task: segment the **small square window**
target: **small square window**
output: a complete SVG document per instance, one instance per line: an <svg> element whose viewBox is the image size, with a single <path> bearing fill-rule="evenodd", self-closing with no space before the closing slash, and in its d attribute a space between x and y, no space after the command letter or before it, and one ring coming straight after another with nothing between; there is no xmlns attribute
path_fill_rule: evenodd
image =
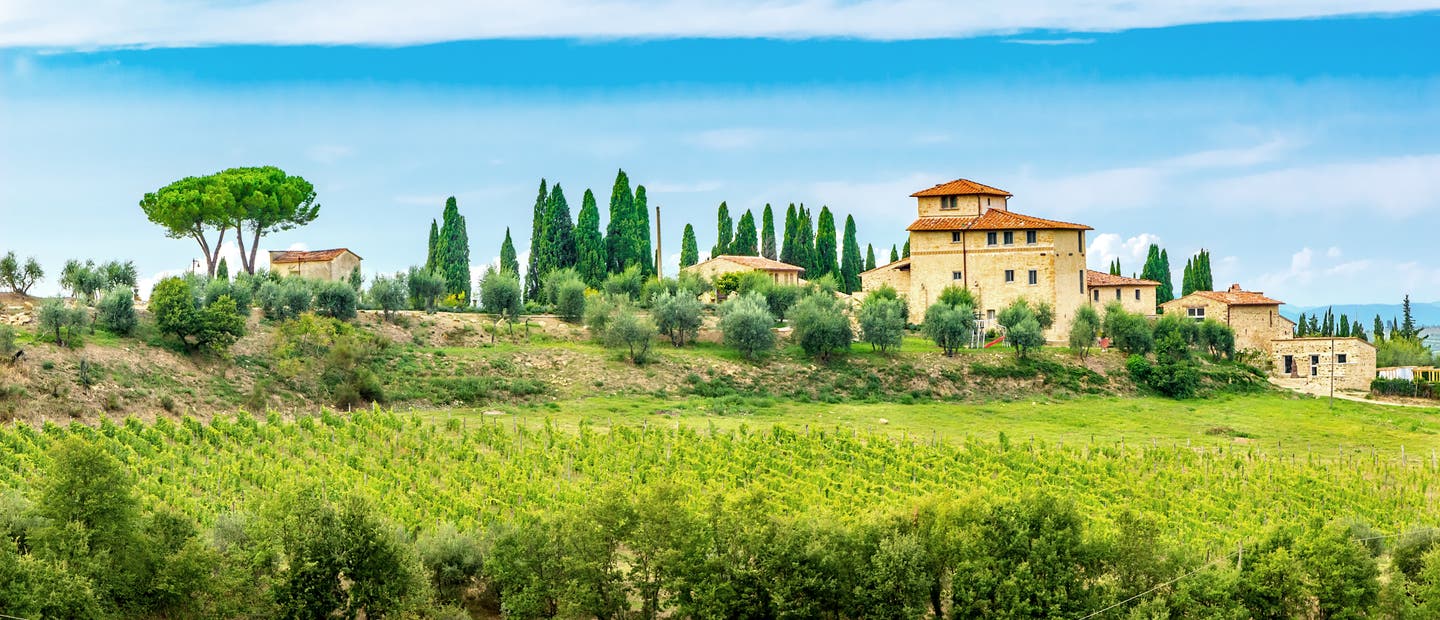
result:
<svg viewBox="0 0 1440 620"><path fill-rule="evenodd" d="M1031 230L1026 232L1026 243L1032 245L1037 244L1037 231Z"/></svg>
<svg viewBox="0 0 1440 620"><path fill-rule="evenodd" d="M952 243L958 243L962 241L962 232L958 231L952 231Z"/></svg>
<svg viewBox="0 0 1440 620"><path fill-rule="evenodd" d="M1137 288L1134 293L1134 297L1137 301L1141 300L1141 290Z"/></svg>
<svg viewBox="0 0 1440 620"><path fill-rule="evenodd" d="M1341 354L1337 354L1337 358L1336 363L1339 364L1344 364L1348 363L1348 355L1343 353L1339 353Z"/></svg>
<svg viewBox="0 0 1440 620"><path fill-rule="evenodd" d="M960 271L952 271L952 280L963 280L963 273Z"/></svg>
<svg viewBox="0 0 1440 620"><path fill-rule="evenodd" d="M1034 285L1038 284L1038 270L1029 270L1028 275L1028 282L1030 285Z"/></svg>
<svg viewBox="0 0 1440 620"><path fill-rule="evenodd" d="M996 316L996 313L994 309L988 309L987 312L987 320L994 321Z"/></svg>
<svg viewBox="0 0 1440 620"><path fill-rule="evenodd" d="M1006 283L1010 283L1014 282L1015 278L1015 274L1014 270L1005 270L1004 275Z"/></svg>
<svg viewBox="0 0 1440 620"><path fill-rule="evenodd" d="M1115 299L1120 301L1121 297L1121 290L1117 288L1115 292Z"/></svg>
<svg viewBox="0 0 1440 620"><path fill-rule="evenodd" d="M992 246L997 244L997 232L987 232L987 245L992 245Z"/></svg>
<svg viewBox="0 0 1440 620"><path fill-rule="evenodd" d="M1097 302L1099 301L1100 293L1101 292L1097 289L1093 291L1093 300Z"/></svg>
<svg viewBox="0 0 1440 620"><path fill-rule="evenodd" d="M1011 231L1006 231L1002 234L1004 235L1004 245L1013 245L1014 241L1014 233Z"/></svg>

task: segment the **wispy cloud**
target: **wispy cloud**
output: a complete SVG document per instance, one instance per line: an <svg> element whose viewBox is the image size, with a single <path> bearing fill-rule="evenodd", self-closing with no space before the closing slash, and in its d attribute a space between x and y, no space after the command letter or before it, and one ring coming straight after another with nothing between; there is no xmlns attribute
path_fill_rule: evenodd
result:
<svg viewBox="0 0 1440 620"><path fill-rule="evenodd" d="M1065 37L1066 38L1044 39L1025 38L1009 39L1004 40L1007 43L1026 45L1049 46L1080 45L1092 44L1097 40L1093 38Z"/></svg>
<svg viewBox="0 0 1440 620"><path fill-rule="evenodd" d="M1043 32L1104 32L1187 24L1412 12L1440 8L1435 0L1218 0L1211 2L1175 2L1167 0L1085 0L1074 2L1027 0L968 4L960 11L948 0L611 0L602 4L580 0L425 0L401 4L386 0L353 0L337 11L334 3L317 0L257 0L245 2L199 3L186 0L143 0L99 3L76 0L10 0L0 18L0 46L83 48L127 46L181 46L235 44L360 44L401 45L488 38L850 37L895 40ZM1069 41L1036 38L1016 42Z"/></svg>
<svg viewBox="0 0 1440 620"><path fill-rule="evenodd" d="M1440 267L1416 261L1402 261L1376 257L1342 260L1337 247L1321 253L1307 246L1293 253L1288 267L1260 273L1247 288L1255 288L1284 295L1293 291L1296 298L1284 300L1295 305L1313 305L1337 303L1335 294L1321 287L1307 287L1306 284L1342 281L1362 281L1369 290L1416 292L1440 289ZM1379 301L1373 298L1359 297L1360 300Z"/></svg>

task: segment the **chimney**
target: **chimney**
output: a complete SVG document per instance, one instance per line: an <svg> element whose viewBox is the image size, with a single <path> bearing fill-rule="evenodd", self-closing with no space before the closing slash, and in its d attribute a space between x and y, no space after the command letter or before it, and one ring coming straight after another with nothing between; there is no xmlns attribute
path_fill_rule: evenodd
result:
<svg viewBox="0 0 1440 620"><path fill-rule="evenodd" d="M1239 284L1234 282L1229 289L1228 292L1232 293L1236 293L1243 292Z"/></svg>

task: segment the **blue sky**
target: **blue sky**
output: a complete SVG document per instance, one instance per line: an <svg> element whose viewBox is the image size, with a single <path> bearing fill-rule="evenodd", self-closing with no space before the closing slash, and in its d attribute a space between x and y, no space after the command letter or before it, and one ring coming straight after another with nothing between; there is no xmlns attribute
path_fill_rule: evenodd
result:
<svg viewBox="0 0 1440 620"><path fill-rule="evenodd" d="M146 18L18 1L9 15L0 6L0 250L38 256L54 273L66 258L133 258L147 276L184 268L196 254L192 242L165 240L135 206L142 194L179 177L240 165L275 164L315 182L324 208L316 224L270 238L265 248L348 246L363 255L370 271L394 271L423 260L428 223L453 194L468 218L474 263L493 259L507 225L524 252L536 186L542 177L562 184L575 213L587 186L605 203L616 169L623 167L664 209L666 254L675 254L684 223L695 224L703 251L714 241L714 206L726 199L733 210L801 202L856 216L862 240L887 253L915 212L910 192L960 176L1011 190L1015 211L1091 224L1093 269L1119 255L1127 271L1138 269L1148 241L1168 247L1178 277L1185 256L1204 246L1213 252L1217 284L1238 282L1298 305L1395 301L1406 292L1423 301L1440 300L1440 262L1434 260L1440 198L1440 16L1422 3L1257 3L1179 10L1139 1L1072 13L1040 3L989 9L986 23L922 2L779 2L770 22L734 15L747 1L668 3L649 21L589 15L581 3L546 0L526 9L433 2L438 19L418 20L361 2L349 18L307 22L324 6L302 1L223 3L224 20L186 3L143 0L158 7ZM289 28L258 27L279 10Z"/></svg>

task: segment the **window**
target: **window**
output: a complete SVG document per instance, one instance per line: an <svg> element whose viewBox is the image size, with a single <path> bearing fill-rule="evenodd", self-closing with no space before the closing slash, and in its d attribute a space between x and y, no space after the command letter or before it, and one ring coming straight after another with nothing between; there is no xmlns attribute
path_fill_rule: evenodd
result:
<svg viewBox="0 0 1440 620"><path fill-rule="evenodd" d="M1186 309L1187 317L1191 318L1198 322L1205 319L1205 307L1193 307Z"/></svg>
<svg viewBox="0 0 1440 620"><path fill-rule="evenodd" d="M1004 241L1004 245L1013 245L1014 241L1014 235L1013 231L1005 231L1003 234Z"/></svg>
<svg viewBox="0 0 1440 620"><path fill-rule="evenodd" d="M1038 270L1029 270L1028 275L1028 284L1033 285L1038 284Z"/></svg>
<svg viewBox="0 0 1440 620"><path fill-rule="evenodd" d="M987 244L992 246L997 244L997 232L987 232Z"/></svg>
<svg viewBox="0 0 1440 620"><path fill-rule="evenodd" d="M1007 283L1013 283L1015 279L1015 275L1014 270L1005 270L1004 275L1004 281Z"/></svg>
<svg viewBox="0 0 1440 620"><path fill-rule="evenodd" d="M1136 301L1140 301L1141 299L1141 291L1138 287L1134 293L1134 297Z"/></svg>
<svg viewBox="0 0 1440 620"><path fill-rule="evenodd" d="M1337 354L1336 364L1344 364L1348 363L1348 355L1344 353Z"/></svg>
<svg viewBox="0 0 1440 620"><path fill-rule="evenodd" d="M1033 245L1037 243L1037 231L1031 230L1026 232L1026 244Z"/></svg>
<svg viewBox="0 0 1440 620"><path fill-rule="evenodd" d="M958 231L952 231L952 243L960 243L962 239L962 232Z"/></svg>
<svg viewBox="0 0 1440 620"><path fill-rule="evenodd" d="M952 271L952 279L957 281L963 279L963 273L960 271Z"/></svg>
<svg viewBox="0 0 1440 620"><path fill-rule="evenodd" d="M1117 301L1121 299L1121 289L1116 288L1115 293L1115 298Z"/></svg>
<svg viewBox="0 0 1440 620"><path fill-rule="evenodd" d="M1079 243L1078 241L1079 253L1083 256L1085 253L1086 248L1085 239L1085 231L1080 231L1078 235Z"/></svg>
<svg viewBox="0 0 1440 620"><path fill-rule="evenodd" d="M1310 357L1311 367L1310 372L1310 376L1318 376L1319 361L1320 357L1319 355L1311 355Z"/></svg>
<svg viewBox="0 0 1440 620"><path fill-rule="evenodd" d="M941 209L952 210L958 208L958 196L941 196Z"/></svg>
<svg viewBox="0 0 1440 620"><path fill-rule="evenodd" d="M988 309L987 312L987 321L991 321L995 320L996 313L994 309Z"/></svg>
<svg viewBox="0 0 1440 620"><path fill-rule="evenodd" d="M1078 278L1079 290L1083 295L1086 289L1086 277L1085 270L1081 269L1078 273ZM1096 298L1098 301L1098 292Z"/></svg>
<svg viewBox="0 0 1440 620"><path fill-rule="evenodd" d="M1099 301L1100 291L1097 289L1093 291L1093 299L1096 303L1097 302Z"/></svg>

